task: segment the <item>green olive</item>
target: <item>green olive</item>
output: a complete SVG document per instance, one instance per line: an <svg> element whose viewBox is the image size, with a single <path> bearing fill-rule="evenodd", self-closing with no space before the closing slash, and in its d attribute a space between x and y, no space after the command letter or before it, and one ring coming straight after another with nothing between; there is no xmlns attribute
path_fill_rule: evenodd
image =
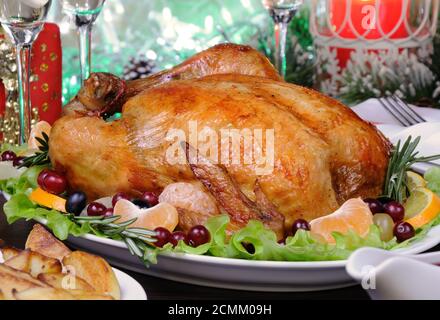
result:
<svg viewBox="0 0 440 320"><path fill-rule="evenodd" d="M380 230L381 236L381 240L385 241L389 241L390 240L394 237L393 230L394 226L394 222L390 215L383 213L378 213L373 216L373 220L374 224L378 226Z"/></svg>

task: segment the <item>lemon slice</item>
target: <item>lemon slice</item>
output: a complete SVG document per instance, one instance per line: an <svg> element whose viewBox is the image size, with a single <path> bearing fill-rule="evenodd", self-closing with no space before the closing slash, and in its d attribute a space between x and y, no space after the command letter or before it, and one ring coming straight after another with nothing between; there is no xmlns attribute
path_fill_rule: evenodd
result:
<svg viewBox="0 0 440 320"><path fill-rule="evenodd" d="M411 192L417 188L422 187L426 187L426 182L424 178L420 175L416 173L411 171L407 171L407 185L410 192Z"/></svg>
<svg viewBox="0 0 440 320"><path fill-rule="evenodd" d="M440 198L430 190L423 187L419 187L414 189L404 205L405 211L405 221L411 224L415 229L419 228L433 220L440 212Z"/></svg>
<svg viewBox="0 0 440 320"><path fill-rule="evenodd" d="M53 194L47 192L40 188L36 188L29 196L29 199L34 202L41 206L57 210L61 212L66 212L65 205L66 205L66 201L65 199Z"/></svg>

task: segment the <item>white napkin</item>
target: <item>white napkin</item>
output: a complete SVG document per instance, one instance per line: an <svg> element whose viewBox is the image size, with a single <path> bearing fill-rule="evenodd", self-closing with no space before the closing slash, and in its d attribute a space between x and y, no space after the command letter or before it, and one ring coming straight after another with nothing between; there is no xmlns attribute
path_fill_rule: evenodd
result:
<svg viewBox="0 0 440 320"><path fill-rule="evenodd" d="M360 117L364 119L378 124L401 125L380 103L377 99L369 99L351 108L360 116ZM412 106L410 107L418 113L429 122L440 122L440 109L426 108Z"/></svg>
<svg viewBox="0 0 440 320"><path fill-rule="evenodd" d="M430 156L436 154L440 154L440 109L426 108L411 106L415 111L429 122L422 123L409 127L403 127L380 103L377 99L370 99L352 108L360 117L375 124L384 135L389 138L391 142L395 143L399 140L405 141L408 136L416 137L421 135L421 141L417 149L422 156ZM433 162L440 165L440 160L438 160Z"/></svg>
<svg viewBox="0 0 440 320"><path fill-rule="evenodd" d="M43 7L48 1L49 0L20 0L18 1L28 5L33 8L38 9Z"/></svg>

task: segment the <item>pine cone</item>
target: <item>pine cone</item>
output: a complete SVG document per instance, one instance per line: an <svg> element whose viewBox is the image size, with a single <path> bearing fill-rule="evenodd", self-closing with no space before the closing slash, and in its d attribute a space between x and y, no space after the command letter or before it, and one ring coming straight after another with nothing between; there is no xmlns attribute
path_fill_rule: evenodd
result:
<svg viewBox="0 0 440 320"><path fill-rule="evenodd" d="M133 80L145 78L156 71L156 63L152 60L147 58L142 54L135 58L131 58L128 64L124 68L124 72L123 79L128 81Z"/></svg>

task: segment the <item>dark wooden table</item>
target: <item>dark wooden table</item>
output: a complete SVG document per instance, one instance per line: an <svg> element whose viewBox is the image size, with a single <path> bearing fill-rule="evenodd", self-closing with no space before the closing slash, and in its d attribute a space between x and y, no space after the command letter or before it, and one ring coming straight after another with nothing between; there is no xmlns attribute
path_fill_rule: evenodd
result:
<svg viewBox="0 0 440 320"><path fill-rule="evenodd" d="M144 287L149 299L179 299L193 300L210 299L214 300L221 299L233 300L242 299L286 299L290 300L301 299L368 299L368 295L364 292L360 286L355 286L343 289L313 292L303 293L278 293L256 292L217 289L212 288L185 284L144 275L125 270L122 270L134 278ZM32 227L32 222L19 221L11 225L7 223L2 209L0 211L0 237L7 245L19 248L24 248L25 241ZM0 194L0 209L3 208L4 199Z"/></svg>

